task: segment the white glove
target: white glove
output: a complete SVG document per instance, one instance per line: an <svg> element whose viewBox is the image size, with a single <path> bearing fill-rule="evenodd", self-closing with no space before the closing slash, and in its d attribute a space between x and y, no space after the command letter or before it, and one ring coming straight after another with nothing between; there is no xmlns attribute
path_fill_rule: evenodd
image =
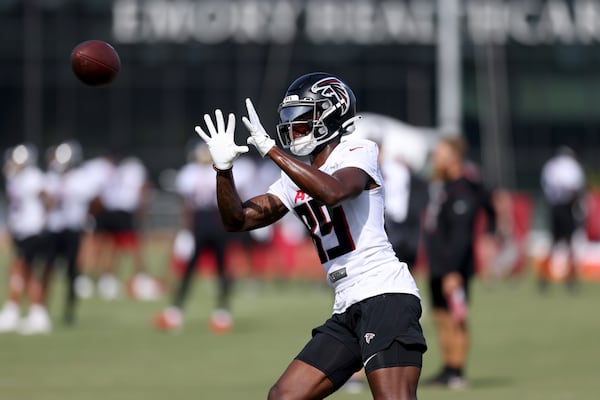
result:
<svg viewBox="0 0 600 400"><path fill-rule="evenodd" d="M247 140L247 144L254 145L263 158L276 145L275 141L270 137L262 125L258 116L250 99L246 98L246 103L249 119L243 116L242 120L246 127L250 131L250 136Z"/></svg>
<svg viewBox="0 0 600 400"><path fill-rule="evenodd" d="M215 167L220 170L226 170L232 168L233 162L238 156L249 151L248 146L239 146L234 143L235 117L233 113L228 114L228 121L226 127L223 115L220 109L215 110L216 129L209 114L204 114L204 119L210 135L204 132L200 126L194 127L197 133L207 144Z"/></svg>

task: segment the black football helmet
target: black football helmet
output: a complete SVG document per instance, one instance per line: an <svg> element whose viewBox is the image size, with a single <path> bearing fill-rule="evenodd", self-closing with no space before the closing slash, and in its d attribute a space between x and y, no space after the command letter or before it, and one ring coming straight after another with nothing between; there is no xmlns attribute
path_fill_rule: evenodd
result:
<svg viewBox="0 0 600 400"><path fill-rule="evenodd" d="M278 108L279 120L277 127L278 136L283 148L289 148L292 153L301 156L309 155L320 145L325 143L340 135L344 135L353 131L353 122L357 119L356 112L356 101L354 93L342 80L328 73L317 72L304 75L295 80L286 91L285 96Z"/></svg>

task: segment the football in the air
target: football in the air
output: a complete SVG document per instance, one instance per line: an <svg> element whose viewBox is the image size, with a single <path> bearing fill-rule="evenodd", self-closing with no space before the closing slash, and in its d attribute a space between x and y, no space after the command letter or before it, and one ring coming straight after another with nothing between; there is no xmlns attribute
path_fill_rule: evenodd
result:
<svg viewBox="0 0 600 400"><path fill-rule="evenodd" d="M101 40L88 40L79 44L72 50L71 57L71 66L74 73L80 81L89 86L97 87L107 85L115 79L120 70L121 65L119 56L115 49L109 44Z"/></svg>

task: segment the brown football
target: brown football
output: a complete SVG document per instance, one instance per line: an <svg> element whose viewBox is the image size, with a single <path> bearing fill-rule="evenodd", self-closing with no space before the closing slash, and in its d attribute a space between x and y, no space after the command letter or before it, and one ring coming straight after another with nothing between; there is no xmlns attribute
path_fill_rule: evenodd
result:
<svg viewBox="0 0 600 400"><path fill-rule="evenodd" d="M109 44L100 40L88 40L77 45L73 50L71 54L71 66L74 73L80 81L89 86L97 87L106 85L112 82L116 77L120 70L121 65L119 56L115 49Z"/></svg>

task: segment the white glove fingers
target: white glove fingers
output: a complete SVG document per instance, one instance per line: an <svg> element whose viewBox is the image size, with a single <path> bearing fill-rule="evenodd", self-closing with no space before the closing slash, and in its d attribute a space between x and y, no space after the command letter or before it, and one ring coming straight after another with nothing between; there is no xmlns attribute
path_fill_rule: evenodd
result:
<svg viewBox="0 0 600 400"><path fill-rule="evenodd" d="M242 121L246 127L250 132L251 133L255 131L256 129L254 126L247 117L242 117Z"/></svg>
<svg viewBox="0 0 600 400"><path fill-rule="evenodd" d="M216 108L215 112L215 116L217 132L221 133L225 133L225 124L223 114L221 110Z"/></svg>
<svg viewBox="0 0 600 400"><path fill-rule="evenodd" d="M217 135L217 131L213 122L210 115L208 114L204 114L204 120L206 124L211 137L213 138Z"/></svg>
<svg viewBox="0 0 600 400"><path fill-rule="evenodd" d="M246 105L250 122L251 120L253 124L257 124L258 121L259 123L259 119L255 109L252 102L250 98L246 98Z"/></svg>
<svg viewBox="0 0 600 400"><path fill-rule="evenodd" d="M235 120L235 116L233 113L229 113L228 118L227 126L226 130L226 134L233 137L235 130L236 121Z"/></svg>
<svg viewBox="0 0 600 400"><path fill-rule="evenodd" d="M209 143L211 139L211 137L206 134L202 129L200 126L195 126L195 130L196 132L201 138L204 142Z"/></svg>
<svg viewBox="0 0 600 400"><path fill-rule="evenodd" d="M241 154L243 153L247 153L249 151L249 147L247 146L240 146L236 145L234 149L235 149L236 152Z"/></svg>

